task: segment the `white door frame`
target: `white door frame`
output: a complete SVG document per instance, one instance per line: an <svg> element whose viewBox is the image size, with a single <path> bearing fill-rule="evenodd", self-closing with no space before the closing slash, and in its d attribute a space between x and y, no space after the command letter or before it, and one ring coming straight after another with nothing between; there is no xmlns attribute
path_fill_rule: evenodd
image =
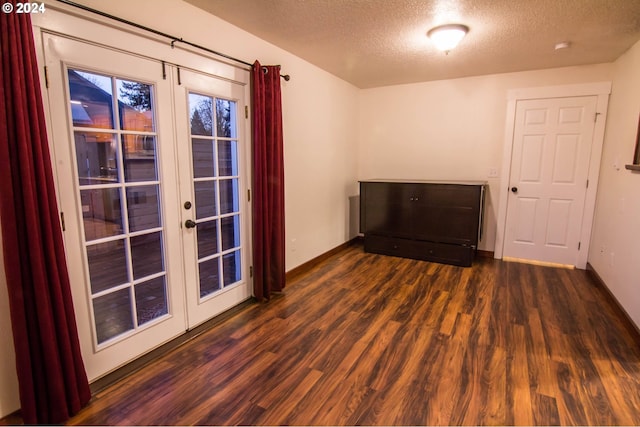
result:
<svg viewBox="0 0 640 427"><path fill-rule="evenodd" d="M596 109L598 116L595 125L589 166L588 179L589 184L586 190L585 200L580 237L581 245L578 253L577 268L586 269L587 258L589 249L601 161L609 96L611 92L611 82L599 82L593 83L518 89L508 90L507 101L507 109L502 166L502 176L500 181L499 202L494 257L502 260L504 249L504 238L506 227L508 196L511 168L511 162L514 138L515 121L517 102L522 100L587 96L597 96L597 104Z"/></svg>

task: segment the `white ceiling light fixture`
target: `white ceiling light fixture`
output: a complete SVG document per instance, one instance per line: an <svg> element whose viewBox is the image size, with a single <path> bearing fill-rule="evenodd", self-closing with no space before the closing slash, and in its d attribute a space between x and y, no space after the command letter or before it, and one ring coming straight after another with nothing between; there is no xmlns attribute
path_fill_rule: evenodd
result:
<svg viewBox="0 0 640 427"><path fill-rule="evenodd" d="M464 37L469 30L469 27L461 24L448 24L435 27L428 31L427 36L431 39L438 49L448 54L449 51L455 48Z"/></svg>

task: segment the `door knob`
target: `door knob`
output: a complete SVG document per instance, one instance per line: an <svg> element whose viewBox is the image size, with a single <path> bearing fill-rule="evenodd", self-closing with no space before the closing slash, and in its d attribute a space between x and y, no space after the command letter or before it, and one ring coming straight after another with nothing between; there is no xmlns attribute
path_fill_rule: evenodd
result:
<svg viewBox="0 0 640 427"><path fill-rule="evenodd" d="M514 186L515 187L511 187L511 191L514 193L517 193L518 192L518 188Z"/></svg>
<svg viewBox="0 0 640 427"><path fill-rule="evenodd" d="M185 227L189 229L189 228L193 228L196 227L197 223L190 219L185 221Z"/></svg>

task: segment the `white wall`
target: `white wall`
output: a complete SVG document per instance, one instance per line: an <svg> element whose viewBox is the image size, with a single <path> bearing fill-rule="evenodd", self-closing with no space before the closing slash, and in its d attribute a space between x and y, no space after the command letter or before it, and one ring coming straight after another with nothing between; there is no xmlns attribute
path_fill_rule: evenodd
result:
<svg viewBox="0 0 640 427"><path fill-rule="evenodd" d="M487 180L489 187L485 216L485 233L478 249L494 252L500 178L505 132L507 93L511 89L606 81L612 78L613 64L594 65L483 76L361 90L360 96L359 113L358 179L388 178L450 180ZM498 176L489 178L489 169L497 169Z"/></svg>
<svg viewBox="0 0 640 427"><path fill-rule="evenodd" d="M640 41L613 63L613 82L606 128L594 223L589 256L589 262L633 320L640 328L640 173L626 170L623 165L632 163L640 110Z"/></svg>
<svg viewBox="0 0 640 427"><path fill-rule="evenodd" d="M357 231L349 228L349 197L358 194L357 177L357 129L355 125L357 110L357 93L351 85L324 79L321 72L293 74L291 84L295 78L299 90L283 98L283 107L285 111L285 176L286 186L285 203L287 250L286 263L289 270L343 243L356 235Z"/></svg>

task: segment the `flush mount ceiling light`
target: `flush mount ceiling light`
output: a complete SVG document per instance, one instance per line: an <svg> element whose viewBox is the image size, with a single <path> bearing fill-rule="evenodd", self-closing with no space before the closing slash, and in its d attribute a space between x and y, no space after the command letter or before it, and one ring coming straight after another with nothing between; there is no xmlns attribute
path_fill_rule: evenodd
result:
<svg viewBox="0 0 640 427"><path fill-rule="evenodd" d="M428 31L427 36L431 39L438 49L447 53L458 45L458 44L464 37L469 30L467 26L459 24L448 24L436 27L435 27Z"/></svg>

